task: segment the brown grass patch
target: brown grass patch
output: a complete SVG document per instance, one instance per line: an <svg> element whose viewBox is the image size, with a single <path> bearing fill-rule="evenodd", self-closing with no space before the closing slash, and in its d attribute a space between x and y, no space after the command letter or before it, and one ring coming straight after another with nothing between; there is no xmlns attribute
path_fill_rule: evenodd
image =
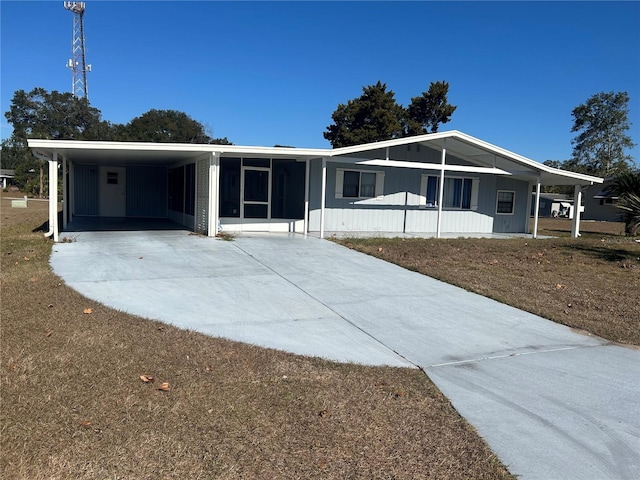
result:
<svg viewBox="0 0 640 480"><path fill-rule="evenodd" d="M563 219L542 219L539 234L544 235L563 234L562 238L542 239L389 239L336 240L347 246L421 273L572 327L583 330L615 342L640 345L640 246L633 238L614 235L624 231L624 224L603 222L582 222L583 236L577 239L567 238L571 230L570 221Z"/></svg>
<svg viewBox="0 0 640 480"><path fill-rule="evenodd" d="M486 445L425 376L417 370L343 365L213 338L121 313L88 300L63 284L48 268L51 242L34 230L47 219L47 203L30 202L28 209L12 209L6 199L1 204L2 325L0 370L2 399L1 474L2 479L175 478L323 478L474 478L501 479L512 478ZM145 383L139 376L155 377ZM166 381L168 389L159 389Z"/></svg>

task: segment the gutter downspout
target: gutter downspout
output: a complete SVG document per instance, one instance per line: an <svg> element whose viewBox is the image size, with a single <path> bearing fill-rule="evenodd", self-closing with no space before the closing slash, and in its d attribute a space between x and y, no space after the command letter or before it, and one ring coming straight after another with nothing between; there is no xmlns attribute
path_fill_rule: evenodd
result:
<svg viewBox="0 0 640 480"><path fill-rule="evenodd" d="M48 162L49 172L49 230L43 234L45 237L49 237L53 236L53 241L58 242L58 229L57 206L57 188L58 184L57 177L57 168L58 164L57 159L57 151L53 150L53 158L50 158L43 154L37 151L33 151L34 156L39 159Z"/></svg>
<svg viewBox="0 0 640 480"><path fill-rule="evenodd" d="M582 193L580 185L575 185L574 192L574 213L572 225L572 232L571 234L572 238L578 238L580 235L580 210L582 198Z"/></svg>
<svg viewBox="0 0 640 480"><path fill-rule="evenodd" d="M538 178L536 184L535 206L534 209L534 223L533 238L536 239L537 237L538 227L539 213L540 193L541 187L540 178Z"/></svg>
<svg viewBox="0 0 640 480"><path fill-rule="evenodd" d="M437 231L436 238L441 238L441 231L442 209L445 171L446 149L446 137L443 141L443 146L441 158L440 182L438 196L437 226Z"/></svg>

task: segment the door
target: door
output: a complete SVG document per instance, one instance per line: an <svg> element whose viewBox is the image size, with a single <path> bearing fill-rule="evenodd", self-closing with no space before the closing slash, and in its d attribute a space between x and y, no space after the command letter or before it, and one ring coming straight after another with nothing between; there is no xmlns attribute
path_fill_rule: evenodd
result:
<svg viewBox="0 0 640 480"><path fill-rule="evenodd" d="M100 167L100 216L107 217L126 217L126 167Z"/></svg>
<svg viewBox="0 0 640 480"><path fill-rule="evenodd" d="M243 167L242 176L243 174L243 194L242 198L243 202L243 218L248 219L268 219L270 210L270 200L271 194L270 189L271 185L269 180L270 172L270 168L253 168Z"/></svg>

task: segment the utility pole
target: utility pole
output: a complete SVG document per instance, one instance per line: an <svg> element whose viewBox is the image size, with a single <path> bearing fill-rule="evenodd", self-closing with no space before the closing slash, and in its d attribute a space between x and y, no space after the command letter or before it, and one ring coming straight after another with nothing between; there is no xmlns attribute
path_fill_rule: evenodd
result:
<svg viewBox="0 0 640 480"><path fill-rule="evenodd" d="M84 26L83 21L85 7L85 2L78 2L64 1L64 8L73 13L73 29L72 52L72 58L68 61L67 66L72 72L72 94L78 98L88 98L87 72L91 72L91 65L86 65Z"/></svg>

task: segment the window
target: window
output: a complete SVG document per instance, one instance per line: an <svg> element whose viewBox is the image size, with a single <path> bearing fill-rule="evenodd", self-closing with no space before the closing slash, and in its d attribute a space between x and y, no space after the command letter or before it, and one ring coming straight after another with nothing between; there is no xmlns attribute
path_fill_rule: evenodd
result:
<svg viewBox="0 0 640 480"><path fill-rule="evenodd" d="M444 183L443 204L443 208L470 210L476 210L478 201L479 178L445 177ZM423 206L430 207L437 207L439 195L439 178L436 176L423 175L422 179L421 194L421 200Z"/></svg>
<svg viewBox="0 0 640 480"><path fill-rule="evenodd" d="M380 197L383 191L384 172L348 170L338 169L336 177L336 198L353 198L360 199Z"/></svg>
<svg viewBox="0 0 640 480"><path fill-rule="evenodd" d="M497 200L496 213L509 215L514 213L515 193L514 191L508 191L498 190L497 195Z"/></svg>

